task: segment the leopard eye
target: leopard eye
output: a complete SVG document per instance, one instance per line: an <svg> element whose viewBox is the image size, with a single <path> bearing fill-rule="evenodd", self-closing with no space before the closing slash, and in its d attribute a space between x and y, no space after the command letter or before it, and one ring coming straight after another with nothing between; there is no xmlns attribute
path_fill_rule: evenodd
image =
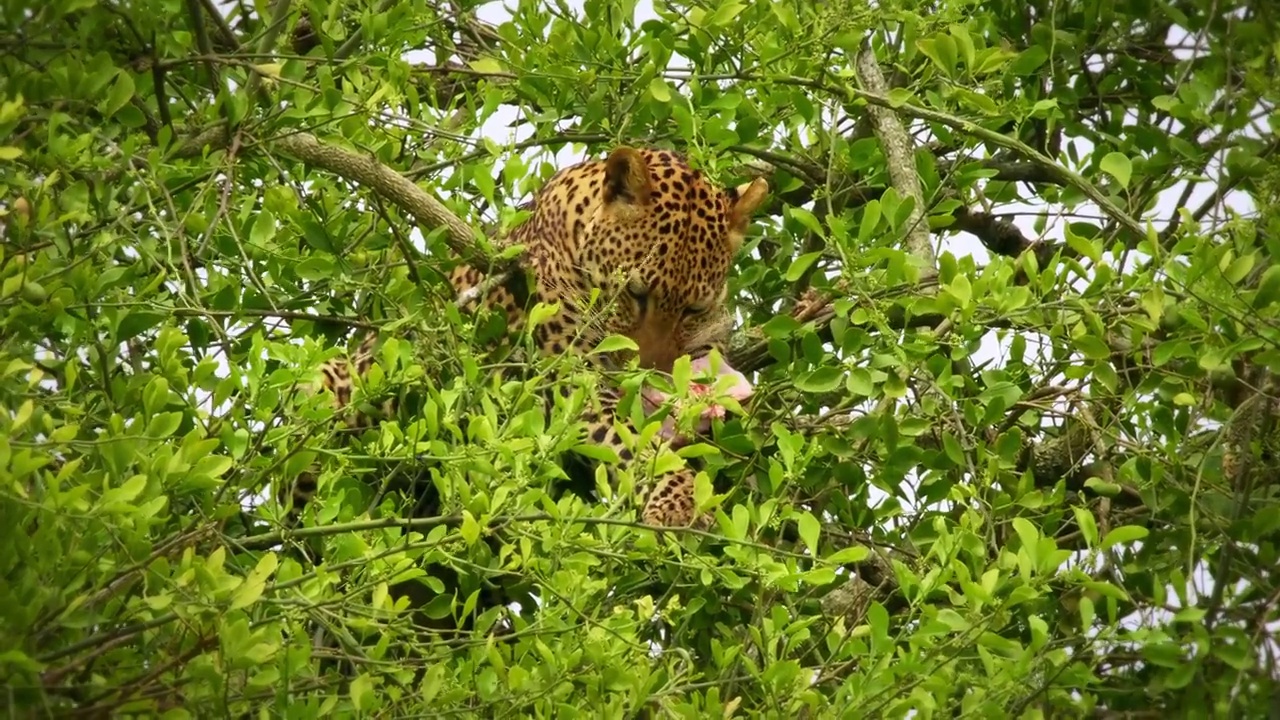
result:
<svg viewBox="0 0 1280 720"><path fill-rule="evenodd" d="M638 302L644 302L647 298L649 294L649 288L639 281L634 279L627 284L627 291L630 296Z"/></svg>
<svg viewBox="0 0 1280 720"><path fill-rule="evenodd" d="M709 311L706 306L694 304L696 305L689 305L684 309L683 314L686 317L693 317L702 315Z"/></svg>

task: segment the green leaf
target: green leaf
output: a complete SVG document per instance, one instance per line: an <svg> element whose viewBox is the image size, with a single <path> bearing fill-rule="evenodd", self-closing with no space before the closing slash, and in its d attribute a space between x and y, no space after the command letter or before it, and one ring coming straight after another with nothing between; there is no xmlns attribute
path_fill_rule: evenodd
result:
<svg viewBox="0 0 1280 720"><path fill-rule="evenodd" d="M962 632L966 631L971 627L971 623L964 619L959 613L952 609L948 608L943 608L938 611L937 618L955 632Z"/></svg>
<svg viewBox="0 0 1280 720"><path fill-rule="evenodd" d="M1101 258L1102 248L1102 243L1100 239L1091 239L1077 234L1071 230L1069 224L1064 227L1064 236L1067 244L1070 248L1084 257L1095 263L1099 262Z"/></svg>
<svg viewBox="0 0 1280 720"><path fill-rule="evenodd" d="M146 429L145 434L148 438L155 439L161 439L166 438L173 434L180 426L184 416L182 412L176 410L175 412L161 413L153 416Z"/></svg>
<svg viewBox="0 0 1280 720"><path fill-rule="evenodd" d="M234 463L233 459L226 455L205 455L199 459L193 469L193 473L207 474L211 477L219 477L226 473Z"/></svg>
<svg viewBox="0 0 1280 720"><path fill-rule="evenodd" d="M745 506L736 503L731 510L732 516L725 515L722 511L718 516L723 518L720 524L724 529L728 537L738 540L746 540L750 527L750 513Z"/></svg>
<svg viewBox="0 0 1280 720"><path fill-rule="evenodd" d="M858 241L860 245L869 245L880 223L881 217L881 205L879 199L872 199L863 207L863 215L859 226Z"/></svg>
<svg viewBox="0 0 1280 720"><path fill-rule="evenodd" d="M1252 306L1258 309L1275 304L1280 298L1280 264L1273 264L1265 270L1259 281L1258 287L1252 301Z"/></svg>
<svg viewBox="0 0 1280 720"><path fill-rule="evenodd" d="M708 475L704 472L698 472L694 479L694 503L699 512L703 512L711 508L714 492L714 488Z"/></svg>
<svg viewBox="0 0 1280 720"><path fill-rule="evenodd" d="M845 375L843 368L823 367L805 373L796 378L794 382L795 387L802 392L815 393L824 393L833 391L840 385Z"/></svg>
<svg viewBox="0 0 1280 720"><path fill-rule="evenodd" d="M1034 553L1038 545L1041 535L1039 529L1026 519L1019 517L1015 517L1012 521L1013 526L1016 533L1019 537L1024 548L1033 553Z"/></svg>
<svg viewBox="0 0 1280 720"><path fill-rule="evenodd" d="M1091 477L1085 480L1085 487L1099 495L1106 497L1113 497L1118 496L1121 491L1121 487L1117 484L1107 482L1095 477Z"/></svg>
<svg viewBox="0 0 1280 720"><path fill-rule="evenodd" d="M909 89L901 87L895 87L888 92L888 99L891 107L898 108L912 101L914 95Z"/></svg>
<svg viewBox="0 0 1280 720"><path fill-rule="evenodd" d="M815 555L818 553L821 524L818 519L809 513L799 513L797 519L798 530L801 540L810 551Z"/></svg>
<svg viewBox="0 0 1280 720"><path fill-rule="evenodd" d="M274 236L276 230L275 219L272 213L268 210L261 210L257 216L250 231L249 240L253 245L260 247L267 247L269 242Z"/></svg>
<svg viewBox="0 0 1280 720"><path fill-rule="evenodd" d="M1031 74L1048 60L1048 52L1042 45L1032 45L1017 55L1009 65L1009 72L1017 76L1026 76Z"/></svg>
<svg viewBox="0 0 1280 720"><path fill-rule="evenodd" d="M169 403L169 381L160 375L156 375L142 392L142 409L146 411L146 415L155 415L165 408Z"/></svg>
<svg viewBox="0 0 1280 720"><path fill-rule="evenodd" d="M51 433L49 438L52 443L57 444L65 444L75 439L79 433L80 426L73 423L59 427Z"/></svg>
<svg viewBox="0 0 1280 720"><path fill-rule="evenodd" d="M113 116L133 98L135 91L135 85L132 77L129 72L121 70L111 88L102 109L103 114L109 117Z"/></svg>
<svg viewBox="0 0 1280 720"><path fill-rule="evenodd" d="M616 465L620 459L616 450L609 446L591 442L574 445L572 451L587 458L612 465Z"/></svg>
<svg viewBox="0 0 1280 720"><path fill-rule="evenodd" d="M470 68L478 73L487 74L501 74L505 72L504 66L498 59L491 57L481 57L469 63Z"/></svg>
<svg viewBox="0 0 1280 720"><path fill-rule="evenodd" d="M608 354L626 350L627 351L638 352L639 348L635 341L628 337L621 335L613 334L604 338L591 352L592 355L601 354Z"/></svg>
<svg viewBox="0 0 1280 720"><path fill-rule="evenodd" d="M474 545L479 538L481 530L480 525L470 511L464 509L462 512L462 520L459 529L460 534L469 547Z"/></svg>
<svg viewBox="0 0 1280 720"><path fill-rule="evenodd" d="M813 213L803 208L795 207L788 207L786 213L793 218L819 238L825 238L825 233L821 223Z"/></svg>
<svg viewBox="0 0 1280 720"><path fill-rule="evenodd" d="M916 47L933 62L936 67L949 77L954 73L958 58L956 43L952 37L939 34L932 38L917 40Z"/></svg>
<svg viewBox="0 0 1280 720"><path fill-rule="evenodd" d="M1225 278L1232 284L1238 284L1244 280L1253 268L1257 258L1256 253L1248 253L1237 258L1225 269L1224 274Z"/></svg>
<svg viewBox="0 0 1280 720"><path fill-rule="evenodd" d="M1124 188L1128 188L1132 170L1131 161L1127 156L1121 153L1113 151L1103 157L1099 165L1100 169L1115 178L1118 183Z"/></svg>
<svg viewBox="0 0 1280 720"><path fill-rule="evenodd" d="M1224 642L1224 638L1216 638L1217 641L1210 644L1212 654L1237 671L1247 671L1255 669L1257 661L1251 651L1251 645L1240 638L1232 638L1233 642Z"/></svg>
<svg viewBox="0 0 1280 720"><path fill-rule="evenodd" d="M117 342L124 342L134 338L153 328L163 320L164 316L158 313L143 311L128 312L121 317L116 336Z"/></svg>
<svg viewBox="0 0 1280 720"><path fill-rule="evenodd" d="M833 553L826 558L826 562L836 565L856 564L862 562L871 555L869 548L860 545L856 545L841 549Z"/></svg>
<svg viewBox="0 0 1280 720"><path fill-rule="evenodd" d="M728 25L737 17L746 6L744 3L734 2L723 2L717 9L708 16L705 22L706 27L712 27Z"/></svg>
<svg viewBox="0 0 1280 720"><path fill-rule="evenodd" d="M1206 616L1207 612L1203 608L1195 607L1185 607L1178 611L1173 618L1175 622L1182 622L1196 624L1200 623Z"/></svg>
<svg viewBox="0 0 1280 720"><path fill-rule="evenodd" d="M336 250L326 227L312 218L303 215L298 221L302 235L307 245L314 249L333 254Z"/></svg>
<svg viewBox="0 0 1280 720"><path fill-rule="evenodd" d="M0 299L8 298L15 294L24 284L26 277L22 274L15 274L5 279L0 287Z"/></svg>
<svg viewBox="0 0 1280 720"><path fill-rule="evenodd" d="M958 88L956 91L958 97L962 99L970 106L988 115L996 115L1000 114L1000 110L995 101L986 95L963 88Z"/></svg>
<svg viewBox="0 0 1280 720"><path fill-rule="evenodd" d="M976 52L974 43L968 29L960 25L953 24L948 29L958 48L966 68L972 71L974 68Z"/></svg>
<svg viewBox="0 0 1280 720"><path fill-rule="evenodd" d="M1105 550L1121 543L1127 543L1139 540L1146 537L1149 533L1146 528L1132 525L1128 525L1115 528L1106 534L1101 543L1101 549Z"/></svg>
<svg viewBox="0 0 1280 720"><path fill-rule="evenodd" d="M1104 360L1109 358L1111 354L1111 350L1103 340L1093 335L1083 335L1075 339L1076 349L1080 351L1085 357L1091 360Z"/></svg>
<svg viewBox="0 0 1280 720"><path fill-rule="evenodd" d="M800 322L790 315L777 315L764 324L760 329L761 333L767 338L785 338L797 330L802 326Z"/></svg>
<svg viewBox="0 0 1280 720"><path fill-rule="evenodd" d="M860 397L871 397L875 395L875 382L871 372L865 368L855 368L850 371L846 384L846 389L855 396Z"/></svg>
<svg viewBox="0 0 1280 720"><path fill-rule="evenodd" d="M525 333L530 333L538 326L542 325L548 320L556 316L559 312L559 302L549 303L537 302L530 311L526 323Z"/></svg>
<svg viewBox="0 0 1280 720"><path fill-rule="evenodd" d="M665 104L670 102L672 98L671 90L664 78L656 77L650 81L649 88L649 92L652 97L659 102Z"/></svg>
<svg viewBox="0 0 1280 720"><path fill-rule="evenodd" d="M945 289L948 294L955 298L958 304L962 309L968 306L972 298L972 289L968 278L962 274L957 274L950 284L946 285Z"/></svg>
<svg viewBox="0 0 1280 720"><path fill-rule="evenodd" d="M309 281L313 281L332 277L334 274L334 263L329 258L321 256L313 256L301 262L295 267L295 271L299 278Z"/></svg>
<svg viewBox="0 0 1280 720"><path fill-rule="evenodd" d="M442 687L446 667L444 663L440 662L433 663L425 674L419 687L423 704L429 707L431 702L438 694Z"/></svg>
<svg viewBox="0 0 1280 720"><path fill-rule="evenodd" d="M134 475L119 487L109 489L103 493L99 503L103 507L108 508L133 502L147 486L147 477L143 475Z"/></svg>
<svg viewBox="0 0 1280 720"><path fill-rule="evenodd" d="M1009 64L1014 55L1010 52L999 48L988 48L978 54L975 66L972 71L975 76L986 75L999 70Z"/></svg>
<svg viewBox="0 0 1280 720"><path fill-rule="evenodd" d="M237 588L233 594L228 610L236 610L246 608L256 603L263 595L267 581L278 565L278 556L273 552L268 552L261 557L255 567Z"/></svg>
<svg viewBox="0 0 1280 720"><path fill-rule="evenodd" d="M374 684L372 676L368 674L360 674L350 682L350 696L352 704L357 711L363 711L374 707L376 703L376 695L374 689Z"/></svg>
<svg viewBox="0 0 1280 720"><path fill-rule="evenodd" d="M1161 683L1162 687L1174 690L1178 690L1187 687L1196 676L1200 668L1199 663L1192 658L1187 658L1185 662L1175 665L1168 674L1165 675Z"/></svg>
<svg viewBox="0 0 1280 720"><path fill-rule="evenodd" d="M1089 509L1080 507L1074 507L1073 511L1077 524L1086 543L1090 547L1096 546L1098 542L1098 534L1096 522L1093 514Z"/></svg>
<svg viewBox="0 0 1280 720"><path fill-rule="evenodd" d="M788 283L796 282L823 253L821 251L817 251L800 255L790 266L784 276L784 278Z"/></svg>

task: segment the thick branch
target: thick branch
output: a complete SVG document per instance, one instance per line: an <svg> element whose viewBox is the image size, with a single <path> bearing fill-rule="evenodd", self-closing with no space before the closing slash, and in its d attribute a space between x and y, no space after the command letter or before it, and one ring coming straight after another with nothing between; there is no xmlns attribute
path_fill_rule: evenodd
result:
<svg viewBox="0 0 1280 720"><path fill-rule="evenodd" d="M431 229L446 228L449 248L467 261L473 261L484 254L477 250L477 235L472 228L437 199L400 174L369 156L360 155L322 142L312 135L300 133L274 138L269 143L271 148L278 149L306 163L366 186L414 217L419 223Z"/></svg>
<svg viewBox="0 0 1280 720"><path fill-rule="evenodd" d="M365 186L413 217L424 230L443 228L447 231L446 243L464 261L473 262L486 257L477 244L478 235L471 227L433 196L399 173L369 156L358 154L324 142L306 132L272 138L258 143L256 147L280 151L310 166L331 172L342 178ZM205 147L222 147L229 141L225 125L219 125L186 142L176 153L180 157L200 154Z"/></svg>
<svg viewBox="0 0 1280 720"><path fill-rule="evenodd" d="M881 144L886 158L888 173L895 188L903 197L912 199L914 203L907 221L906 246L909 252L924 261L927 267L932 268L936 266L928 224L924 220L924 200L917 171L910 137L892 110L874 105L869 107L875 133ZM865 88L877 94L886 94L888 89L869 40L865 41L857 59L859 79Z"/></svg>
<svg viewBox="0 0 1280 720"><path fill-rule="evenodd" d="M1016 258L1029 251L1034 253L1041 267L1045 266L1055 254L1061 253L1063 257L1079 257L1078 253L1066 245L1033 241L1025 236L1016 225L993 214L974 210L962 206L953 212L954 222L950 229L968 232L977 237L986 249L993 254L1012 258Z"/></svg>

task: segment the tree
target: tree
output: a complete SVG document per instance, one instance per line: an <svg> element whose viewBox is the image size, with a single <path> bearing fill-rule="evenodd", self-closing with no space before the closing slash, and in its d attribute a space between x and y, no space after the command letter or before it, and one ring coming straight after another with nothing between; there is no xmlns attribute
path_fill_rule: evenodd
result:
<svg viewBox="0 0 1280 720"><path fill-rule="evenodd" d="M1269 3L1188 1L855 4L786 2L518 4L501 18L475 3L53 1L9 7L0 39L0 201L4 208L0 270L1 675L14 716L370 713L761 715L1261 716L1276 710L1280 415L1280 176L1276 161L1280 17ZM533 380L513 380L486 347L501 328L460 313L444 276L458 260L509 262L491 242L524 217L519 207L556 167L622 143L673 146L719 181L767 176L775 193L738 265L729 296L740 323L730 359L756 386L750 403L684 454L704 454L710 480L700 498L719 520L710 532L647 531L626 502L554 494L582 401L597 381L570 358L528 360ZM326 398L301 391L320 363L372 328L389 338L367 390L404 396L402 411L362 437L340 442ZM324 468L317 517L286 533L268 491L315 462ZM412 471L440 489L440 512L413 518L379 482ZM543 413L531 390L548 367L570 368L571 401ZM413 608L392 589L408 582L446 594ZM494 588L529 592L518 609L485 601ZM461 629L422 631L423 617Z"/></svg>

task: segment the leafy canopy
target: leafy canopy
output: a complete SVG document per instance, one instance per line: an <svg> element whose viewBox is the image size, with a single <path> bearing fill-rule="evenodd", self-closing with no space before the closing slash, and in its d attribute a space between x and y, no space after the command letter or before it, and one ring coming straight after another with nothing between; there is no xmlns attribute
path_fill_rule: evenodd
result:
<svg viewBox="0 0 1280 720"><path fill-rule="evenodd" d="M6 4L0 46L0 675L14 716L96 715L535 714L541 716L856 716L1263 715L1275 696L1279 518L1280 165L1276 163L1280 20L1270 3L1190 0L885 3L733 2L517 1L504 10L471 2L49 0ZM723 184L766 175L774 192L736 267L728 297L741 324L729 360L757 386L743 413L681 453L705 464L698 500L718 518L712 532L653 533L637 524L627 488L600 487L600 503L553 491L578 440L580 411L600 382L571 357L530 361L523 376L487 347L502 324L460 313L444 276L461 259L500 262L493 241L528 214L519 207L557 167L626 142L674 147ZM387 339L359 397L402 395L401 412L361 437L339 440L328 399L301 391L323 361L375 327ZM323 468L316 510L299 531L284 533L270 493L315 462ZM382 484L418 473L439 492L439 512L414 518ZM568 385L567 400L543 407L542 388Z"/></svg>

